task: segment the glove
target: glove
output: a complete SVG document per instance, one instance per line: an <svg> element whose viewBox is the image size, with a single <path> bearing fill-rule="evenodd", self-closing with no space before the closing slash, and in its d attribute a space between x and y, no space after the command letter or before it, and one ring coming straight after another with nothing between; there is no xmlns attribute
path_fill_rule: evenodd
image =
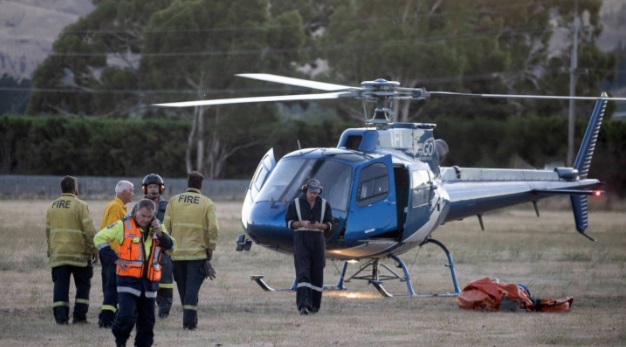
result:
<svg viewBox="0 0 626 347"><path fill-rule="evenodd" d="M207 259L204 263L205 274L205 278L209 278L210 280L214 280L216 277L216 273L210 262L211 261Z"/></svg>
<svg viewBox="0 0 626 347"><path fill-rule="evenodd" d="M97 249L94 249L91 255L93 265L94 264L98 263L99 259L99 253Z"/></svg>

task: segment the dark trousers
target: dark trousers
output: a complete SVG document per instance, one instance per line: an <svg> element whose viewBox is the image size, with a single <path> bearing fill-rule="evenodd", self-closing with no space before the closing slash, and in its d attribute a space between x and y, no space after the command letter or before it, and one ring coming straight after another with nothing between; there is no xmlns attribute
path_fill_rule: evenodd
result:
<svg viewBox="0 0 626 347"><path fill-rule="evenodd" d="M173 288L174 284L173 275L173 267L171 259L169 255L163 253L160 261L161 267L162 265L161 279L159 283L159 289L157 295L156 302L158 306L158 317L164 318L168 316L173 302Z"/></svg>
<svg viewBox="0 0 626 347"><path fill-rule="evenodd" d="M183 327L194 329L197 325L197 312L198 296L200 288L205 278L204 260L192 260L188 261L172 261L174 269L174 275L180 298L184 310L183 319Z"/></svg>
<svg viewBox="0 0 626 347"><path fill-rule="evenodd" d="M56 322L61 324L69 322L69 314L70 306L69 299L70 277L73 276L76 289L75 303L74 305L73 318L79 321L85 321L89 306L90 282L93 275L93 268L90 262L87 267L80 267L68 265L64 265L52 268L51 272L54 285L53 294L53 311Z"/></svg>
<svg viewBox="0 0 626 347"><path fill-rule="evenodd" d="M133 328L136 324L135 346L152 346L154 338L155 312L155 299L146 297L143 289L140 296L129 293L122 292L118 293L119 307L112 330L114 336L118 345L124 345L129 338Z"/></svg>
<svg viewBox="0 0 626 347"><path fill-rule="evenodd" d="M101 311L99 317L99 326L104 327L109 327L113 324L117 308L118 298L116 280L116 266L114 262L101 261L102 267L101 275L102 279L103 301Z"/></svg>
<svg viewBox="0 0 626 347"><path fill-rule="evenodd" d="M306 308L312 312L316 312L320 309L323 289L323 279L325 263L325 240L322 232L318 231L294 231L294 260L296 275L296 301L298 310Z"/></svg>

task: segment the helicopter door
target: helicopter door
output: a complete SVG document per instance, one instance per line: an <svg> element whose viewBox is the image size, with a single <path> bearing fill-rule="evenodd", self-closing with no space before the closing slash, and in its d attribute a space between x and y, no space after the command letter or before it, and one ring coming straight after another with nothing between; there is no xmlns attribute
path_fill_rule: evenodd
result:
<svg viewBox="0 0 626 347"><path fill-rule="evenodd" d="M411 169L410 180L411 190L407 210L407 216L403 239L405 239L412 235L426 224L430 218L430 203L432 188L432 176L428 170L418 169Z"/></svg>
<svg viewBox="0 0 626 347"><path fill-rule="evenodd" d="M358 240L372 237L383 238L398 238L397 224L396 199L394 185L394 176L391 156L387 155L381 158L370 161L356 169L355 179L353 185L351 201L349 213L347 218L345 239Z"/></svg>
<svg viewBox="0 0 626 347"><path fill-rule="evenodd" d="M252 202L254 201L258 193L261 189L267 180L270 174L276 166L276 162L274 157L273 148L264 155L257 168L248 188L248 191L246 195L246 200L248 200L248 194Z"/></svg>

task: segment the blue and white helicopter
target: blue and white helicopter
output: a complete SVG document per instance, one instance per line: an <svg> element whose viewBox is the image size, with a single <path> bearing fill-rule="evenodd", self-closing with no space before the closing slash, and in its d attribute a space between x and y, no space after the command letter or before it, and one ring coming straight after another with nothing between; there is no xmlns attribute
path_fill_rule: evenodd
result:
<svg viewBox="0 0 626 347"><path fill-rule="evenodd" d="M536 201L556 195L569 195L578 232L593 241L585 232L588 225L587 196L603 194L597 188L603 184L596 179L588 178L590 163L607 102L611 100L626 101L626 98L611 98L604 93L599 97L585 97L479 94L427 91L422 88L403 88L396 82L381 79L363 82L359 88L267 74L241 74L242 77L322 90L327 93L222 99L161 104L156 106L173 107L208 106L239 103L352 98L375 104L373 116L366 118L364 127L345 129L336 147L299 149L286 155L277 162L271 148L263 157L249 185L241 212L241 222L246 234L237 237L237 251L249 250L253 242L269 249L289 254L293 252L292 231L286 228L284 217L289 203L300 194L300 189L309 178L317 178L324 188L321 196L330 202L335 219L332 232L326 236L326 259L343 261L339 282L324 289L345 289L344 283L353 279L365 280L374 285L384 297L395 296L382 287L385 281L398 280L406 282L408 293L400 296L455 296L460 292L456 277L453 259L445 245L432 237L439 225L477 215L482 228L482 215L490 211L532 201L538 214ZM415 123L393 123L392 105L395 100L422 100L431 96L462 96L496 98L528 98L596 100L596 104L573 167L563 167L549 170L488 169L440 166L440 159L447 154L447 145L434 137L435 124ZM439 246L446 254L455 292L432 294L416 294L412 286L408 269L399 256L415 248L430 243ZM360 260L364 264L351 276L347 277L348 261ZM389 258L393 259L404 274L399 274L380 261ZM277 291L265 283L262 276L251 276L266 291Z"/></svg>

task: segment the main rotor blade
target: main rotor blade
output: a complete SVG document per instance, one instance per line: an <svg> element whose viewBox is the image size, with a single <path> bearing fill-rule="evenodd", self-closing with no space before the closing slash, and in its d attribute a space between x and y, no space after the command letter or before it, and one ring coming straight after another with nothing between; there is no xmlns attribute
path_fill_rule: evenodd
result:
<svg viewBox="0 0 626 347"><path fill-rule="evenodd" d="M528 99L536 99L559 100L593 100L622 101L626 101L626 97L614 97L602 96L594 97L572 96L560 96L538 95L527 95L505 94L482 94L466 93L462 93L439 91L429 91L429 95L452 96L479 97L486 98L502 98L509 99L507 98Z"/></svg>
<svg viewBox="0 0 626 347"><path fill-rule="evenodd" d="M272 82L316 89L329 91L333 91L351 89L355 89L358 87L353 87L347 86L314 81L269 74L259 73L250 73L248 74L237 74L236 76Z"/></svg>
<svg viewBox="0 0 626 347"><path fill-rule="evenodd" d="M349 92L335 92L333 93L311 94L288 95L282 96L247 97L243 98L232 98L222 99L204 100L181 102L154 104L152 106L165 107L186 107L201 106L218 105L243 103L264 102L290 101L305 100L335 99L342 97L352 97L356 94Z"/></svg>

